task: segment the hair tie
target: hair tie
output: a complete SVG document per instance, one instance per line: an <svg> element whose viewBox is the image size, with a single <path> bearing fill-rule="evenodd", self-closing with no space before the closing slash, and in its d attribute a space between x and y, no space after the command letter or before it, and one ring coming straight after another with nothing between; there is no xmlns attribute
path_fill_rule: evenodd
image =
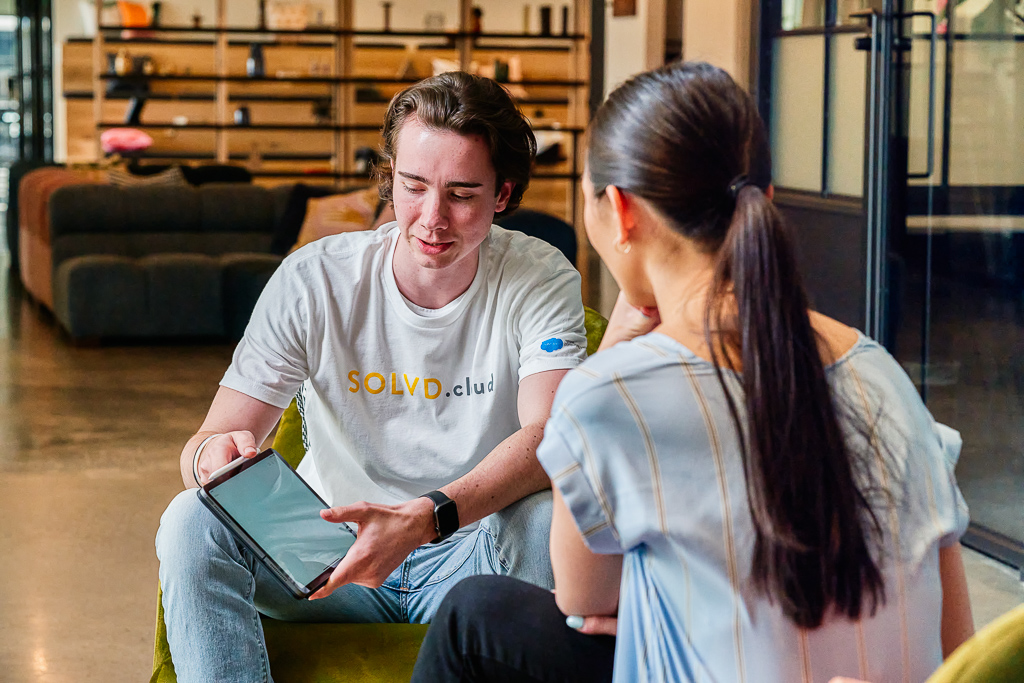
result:
<svg viewBox="0 0 1024 683"><path fill-rule="evenodd" d="M754 184L746 174L742 174L733 179L733 180L730 184L728 190L729 194L735 202L738 198L739 194L744 187Z"/></svg>

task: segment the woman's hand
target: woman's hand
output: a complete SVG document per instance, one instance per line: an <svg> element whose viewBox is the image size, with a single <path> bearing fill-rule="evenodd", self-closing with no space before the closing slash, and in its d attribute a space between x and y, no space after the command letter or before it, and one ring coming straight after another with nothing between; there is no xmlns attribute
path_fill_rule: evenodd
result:
<svg viewBox="0 0 1024 683"><path fill-rule="evenodd" d="M615 636L617 631L617 616L589 616L583 617L574 615L567 617L566 622L568 626L582 633L590 635L600 635Z"/></svg>
<svg viewBox="0 0 1024 683"><path fill-rule="evenodd" d="M653 307L637 308L628 303L623 292L620 291L608 322L608 326L598 351L606 349L622 341L627 341L650 332L661 323L658 309Z"/></svg>

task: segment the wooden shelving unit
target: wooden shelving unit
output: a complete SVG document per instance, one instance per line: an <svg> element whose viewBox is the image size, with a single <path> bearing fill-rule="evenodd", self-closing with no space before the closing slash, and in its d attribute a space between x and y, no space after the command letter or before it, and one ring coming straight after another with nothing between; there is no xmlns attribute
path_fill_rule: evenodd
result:
<svg viewBox="0 0 1024 683"><path fill-rule="evenodd" d="M100 136L105 129L124 126L126 103L132 95L132 83L145 84L147 102L138 128L148 131L155 141L141 163L240 163L248 166L259 184L295 182L351 184L367 177L357 172L355 153L361 147L378 147L380 121L393 94L432 73L433 59L444 59L464 70L515 57L521 62L523 78L508 85L540 137L558 138L561 154L538 167L523 205L560 216L577 227L580 245L587 245L583 232L579 180L583 165L580 141L588 118L589 37L591 0L573 0L572 23L568 36L501 31L476 33L470 30L473 4L487 7L488 0L459 0L460 29L448 32L367 30L353 26L354 3L372 0L335 0L336 25L297 31L226 25L226 0L218 0L215 26L160 26L139 37L140 28L103 25L94 37L69 40L64 47L64 95L68 110L68 161L95 161L102 156ZM153 58L157 71L150 76L112 74L107 56L121 49ZM250 45L261 44L266 64L264 77L249 77L244 70ZM584 278L584 291L589 292L589 250L582 247L579 266ZM234 111L241 105L250 108L250 125L234 125ZM121 89L111 89L109 84L120 81Z"/></svg>

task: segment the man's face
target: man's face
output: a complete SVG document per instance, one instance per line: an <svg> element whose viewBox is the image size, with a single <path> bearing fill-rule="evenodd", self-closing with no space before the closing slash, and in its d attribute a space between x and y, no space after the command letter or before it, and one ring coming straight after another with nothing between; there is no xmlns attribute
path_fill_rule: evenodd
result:
<svg viewBox="0 0 1024 683"><path fill-rule="evenodd" d="M491 162L488 144L483 137L429 129L413 116L406 121L399 133L393 165L394 180L393 199L396 216L402 235L401 249L407 249L414 263L425 269L443 269L455 265L475 269L477 249L486 236L496 212L505 209L514 184L505 181L496 196L496 174Z"/></svg>

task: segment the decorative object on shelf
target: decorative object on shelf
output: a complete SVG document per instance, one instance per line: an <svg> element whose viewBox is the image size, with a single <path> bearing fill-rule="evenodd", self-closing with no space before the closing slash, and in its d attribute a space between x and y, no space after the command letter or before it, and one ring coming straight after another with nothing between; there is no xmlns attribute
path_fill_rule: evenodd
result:
<svg viewBox="0 0 1024 683"><path fill-rule="evenodd" d="M328 62L322 61L318 58L310 59L308 70L308 74L311 76L331 76L331 64Z"/></svg>
<svg viewBox="0 0 1024 683"><path fill-rule="evenodd" d="M267 11L266 0L259 0L258 5L258 29L262 31L267 29Z"/></svg>
<svg viewBox="0 0 1024 683"><path fill-rule="evenodd" d="M127 49L121 47L115 55L113 61L113 73L119 76L124 76L129 74L132 69L132 62L130 54Z"/></svg>
<svg viewBox="0 0 1024 683"><path fill-rule="evenodd" d="M382 2L383 14L383 32L390 32L391 30L392 7L393 3L391 2Z"/></svg>
<svg viewBox="0 0 1024 683"><path fill-rule="evenodd" d="M312 114L317 125L328 125L332 123L332 97L321 97L313 100L311 106L312 110Z"/></svg>
<svg viewBox="0 0 1024 683"><path fill-rule="evenodd" d="M441 74L460 70L460 65L458 61L449 60L441 58L435 58L431 60L432 68L432 75L436 76ZM469 73L476 73L477 69L473 67L476 63L474 62L469 69Z"/></svg>
<svg viewBox="0 0 1024 683"><path fill-rule="evenodd" d="M523 4L522 28L522 32L526 34L530 33L531 27L531 14L532 10L531 5L527 4Z"/></svg>
<svg viewBox="0 0 1024 683"><path fill-rule="evenodd" d="M153 139L147 134L142 131L132 128L112 128L103 132L100 137L102 148L105 154L112 154L116 153L124 155L143 151L153 145Z"/></svg>
<svg viewBox="0 0 1024 683"><path fill-rule="evenodd" d="M472 8L471 24L469 29L471 33L477 34L482 33L483 29L482 25L483 9L477 5Z"/></svg>
<svg viewBox="0 0 1024 683"><path fill-rule="evenodd" d="M249 55L246 62L246 72L249 77L260 78L265 75L265 67L263 47L261 43L251 43L249 49Z"/></svg>
<svg viewBox="0 0 1024 683"><path fill-rule="evenodd" d="M171 122L173 126L187 126L189 122L188 116L183 115L177 115L171 118Z"/></svg>
<svg viewBox="0 0 1024 683"><path fill-rule="evenodd" d="M251 120L249 107L245 105L240 105L235 110L233 115L235 126L247 126L251 125Z"/></svg>
<svg viewBox="0 0 1024 683"><path fill-rule="evenodd" d="M141 113L147 101L147 97L140 95L136 95L130 98L126 112L125 121L125 125L141 125Z"/></svg>
<svg viewBox="0 0 1024 683"><path fill-rule="evenodd" d="M552 165L557 164L565 160L562 150L562 144L565 134L554 131L535 131L534 134L537 142L536 165Z"/></svg>
<svg viewBox="0 0 1024 683"><path fill-rule="evenodd" d="M435 32L441 32L445 30L446 26L446 21L444 13L440 12L429 12L425 14L424 21L424 27L426 31Z"/></svg>
<svg viewBox="0 0 1024 683"><path fill-rule="evenodd" d="M355 154L355 171L356 173L369 175L374 169L376 165L380 160L380 155L373 147L363 146L356 149Z"/></svg>
<svg viewBox="0 0 1024 683"><path fill-rule="evenodd" d="M376 85L370 84L358 86L355 91L355 101L358 103L387 103L391 99L383 93Z"/></svg>
<svg viewBox="0 0 1024 683"><path fill-rule="evenodd" d="M562 26L562 36L569 36L571 32L570 27L569 17L570 9L569 5L563 5L561 14Z"/></svg>
<svg viewBox="0 0 1024 683"><path fill-rule="evenodd" d="M202 27L202 22L203 18L201 14L197 8L193 13L192 17L193 28L198 29Z"/></svg>
<svg viewBox="0 0 1024 683"><path fill-rule="evenodd" d="M637 4L636 0L612 0L612 13L614 17L625 16L635 16L637 13Z"/></svg>
<svg viewBox="0 0 1024 683"><path fill-rule="evenodd" d="M521 57L517 55L509 56L508 65L508 80L513 83L521 82L523 77L522 70L522 61Z"/></svg>
<svg viewBox="0 0 1024 683"><path fill-rule="evenodd" d="M150 26L150 18L146 9L142 4L135 2L130 2L123 0L119 0L117 4L120 15L121 25L125 27L146 27Z"/></svg>
<svg viewBox="0 0 1024 683"><path fill-rule="evenodd" d="M83 34L88 36L95 35L97 31L96 16L96 2L102 2L101 16L100 19L102 25L111 25L119 22L119 12L116 0L79 0L79 9L83 30Z"/></svg>
<svg viewBox="0 0 1024 683"><path fill-rule="evenodd" d="M543 5L539 7L540 25L540 34L546 36L552 35L552 28L551 24L552 16L552 7L549 5Z"/></svg>
<svg viewBox="0 0 1024 683"><path fill-rule="evenodd" d="M262 166L262 153L258 142L253 141L250 148L250 152L246 164L246 169L252 173L258 172Z"/></svg>
<svg viewBox="0 0 1024 683"><path fill-rule="evenodd" d="M415 67L415 59L418 48L418 43L414 40L410 40L406 42L406 50L403 61L399 67L396 76L399 79L418 79L419 77Z"/></svg>
<svg viewBox="0 0 1024 683"><path fill-rule="evenodd" d="M272 0L269 5L268 18L268 25L271 30L292 30L301 31L307 28L309 21L309 5L304 2L284 2Z"/></svg>
<svg viewBox="0 0 1024 683"><path fill-rule="evenodd" d="M159 27L161 18L162 8L162 2L159 0L154 0L151 4L151 13L149 25L154 28Z"/></svg>
<svg viewBox="0 0 1024 683"><path fill-rule="evenodd" d="M495 59L493 64L494 74L493 79L500 83L507 83L509 80L509 63L500 59Z"/></svg>

